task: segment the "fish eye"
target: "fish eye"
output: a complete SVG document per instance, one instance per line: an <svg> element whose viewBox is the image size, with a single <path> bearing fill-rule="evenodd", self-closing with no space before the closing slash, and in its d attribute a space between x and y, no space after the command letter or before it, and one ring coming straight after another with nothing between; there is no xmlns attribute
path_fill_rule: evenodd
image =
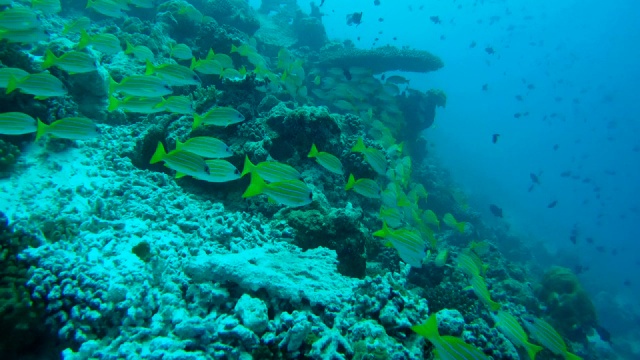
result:
<svg viewBox="0 0 640 360"><path fill-rule="evenodd" d="M313 193L309 192L309 199L312 200L312 194Z"/></svg>
<svg viewBox="0 0 640 360"><path fill-rule="evenodd" d="M238 169L235 169L234 172L234 174L239 175L237 174L241 174L240 173Z"/></svg>
<svg viewBox="0 0 640 360"><path fill-rule="evenodd" d="M164 87L165 89L170 90L171 90L170 86L165 84Z"/></svg>

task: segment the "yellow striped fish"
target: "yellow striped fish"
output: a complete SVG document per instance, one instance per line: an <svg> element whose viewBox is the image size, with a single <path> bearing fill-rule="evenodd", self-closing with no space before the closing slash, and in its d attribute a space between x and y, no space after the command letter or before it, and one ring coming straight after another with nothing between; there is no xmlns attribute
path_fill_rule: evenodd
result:
<svg viewBox="0 0 640 360"><path fill-rule="evenodd" d="M249 173L258 173L261 178L268 182L276 182L290 180L301 180L301 174L294 168L289 165L274 161L267 161L261 162L256 165L253 164L247 156L245 156L244 168L241 174L242 177Z"/></svg>
<svg viewBox="0 0 640 360"><path fill-rule="evenodd" d="M156 107L175 114L192 115L194 111L192 101L190 97L182 95L178 96L171 96L166 99L163 98L161 102L156 105Z"/></svg>
<svg viewBox="0 0 640 360"><path fill-rule="evenodd" d="M150 161L150 164L154 164L163 161L166 167L176 171L176 178L180 178L187 175L196 178L206 177L209 173L209 169L204 159L198 155L186 151L176 150L167 153L162 143L160 141Z"/></svg>
<svg viewBox="0 0 640 360"><path fill-rule="evenodd" d="M146 97L161 97L172 93L171 87L163 80L157 77L144 75L133 75L123 79L119 84L111 78L110 79L109 93L119 92L127 96Z"/></svg>
<svg viewBox="0 0 640 360"><path fill-rule="evenodd" d="M418 232L412 230L406 229L393 230L389 228L385 222L383 222L383 228L373 233L373 236L380 237L386 240L385 246L393 246L398 252L401 259L408 264L414 267L420 268L425 257L425 252L426 244Z"/></svg>
<svg viewBox="0 0 640 360"><path fill-rule="evenodd" d="M306 205L312 202L312 192L305 183L299 180L286 180L267 184L256 171L251 174L251 181L249 186L241 197L246 198L264 194L268 196L270 200L274 201L277 203L293 207L297 207Z"/></svg>
<svg viewBox="0 0 640 360"><path fill-rule="evenodd" d="M176 149L191 152L205 158L226 158L234 155L233 153L227 145L219 139L211 137L195 137L189 139L183 143L179 141L176 142Z"/></svg>
<svg viewBox="0 0 640 360"><path fill-rule="evenodd" d="M133 55L137 61L146 63L148 61L154 61L154 54L147 46L141 45L134 46L128 41L126 41L126 45L125 52L126 55Z"/></svg>
<svg viewBox="0 0 640 360"><path fill-rule="evenodd" d="M340 160L335 156L329 153L325 152L319 152L315 144L312 144L311 150L308 155L309 158L315 158L318 164L333 173L340 175L344 174L343 168Z"/></svg>
<svg viewBox="0 0 640 360"><path fill-rule="evenodd" d="M97 70L96 61L93 57L83 52L73 51L66 52L58 58L51 50L47 49L42 67L44 69L55 66L71 74L92 72Z"/></svg>
<svg viewBox="0 0 640 360"><path fill-rule="evenodd" d="M501 306L500 304L491 300L490 293L485 282L484 278L479 275L474 275L470 277L471 286L466 289L472 289L476 295L490 310L495 311L499 310Z"/></svg>
<svg viewBox="0 0 640 360"><path fill-rule="evenodd" d="M382 151L375 148L370 147L366 147L362 138L359 138L356 144L352 147L351 152L358 152L363 154L367 163L369 163L374 170L379 174L382 175L386 174L387 164L386 155Z"/></svg>
<svg viewBox="0 0 640 360"><path fill-rule="evenodd" d="M443 222L448 226L454 229L457 229L459 232L464 233L466 225L466 223L464 222L458 222L451 213L446 213L443 217Z"/></svg>
<svg viewBox="0 0 640 360"><path fill-rule="evenodd" d="M19 135L31 133L37 131L37 125L36 120L32 117L26 114L19 112L9 112L5 113L0 113L0 134L7 135Z"/></svg>
<svg viewBox="0 0 640 360"><path fill-rule="evenodd" d="M16 31L22 31L36 28L40 26L40 21L36 13L32 10L26 7L14 7L8 8L0 12L0 29Z"/></svg>
<svg viewBox="0 0 640 360"><path fill-rule="evenodd" d="M384 221L387 225L393 228L397 228L402 226L404 217L403 213L399 209L395 207L389 207L382 205L380 209L379 215L380 219Z"/></svg>
<svg viewBox="0 0 640 360"><path fill-rule="evenodd" d="M49 40L49 34L45 32L42 28L33 28L25 30L10 30L0 29L0 40L6 40L10 43L32 44L40 42Z"/></svg>
<svg viewBox="0 0 640 360"><path fill-rule="evenodd" d="M29 75L29 73L19 68L0 68L0 88L7 88L9 81L12 77L16 78L18 81L23 78Z"/></svg>
<svg viewBox="0 0 640 360"><path fill-rule="evenodd" d="M66 35L74 33L79 33L83 30L85 30L89 27L91 23L89 18L84 16L79 18L72 20L66 24L65 25L62 32L62 35Z"/></svg>
<svg viewBox="0 0 640 360"><path fill-rule="evenodd" d="M583 360L580 356L570 353L567 348L566 344L560 335L552 326L542 319L536 318L530 318L528 317L524 319L524 324L533 339L537 341L550 351L557 355L564 356L566 360Z"/></svg>
<svg viewBox="0 0 640 360"><path fill-rule="evenodd" d="M421 217L423 221L428 224L436 226L439 231L440 227L440 222L437 217L437 216L434 211L433 211L429 209L423 212Z"/></svg>
<svg viewBox="0 0 640 360"><path fill-rule="evenodd" d="M228 161L220 159L204 160L208 168L208 171L206 175L202 174L194 177L200 180L217 183L233 181L240 178L240 173L236 167Z"/></svg>
<svg viewBox="0 0 640 360"><path fill-rule="evenodd" d="M219 62L215 60L210 60L204 59L196 60L194 56L191 63L190 68L191 69L202 74L213 75L220 75L224 70L222 66Z"/></svg>
<svg viewBox="0 0 640 360"><path fill-rule="evenodd" d="M109 98L108 111L111 112L119 109L125 112L148 114L158 113L163 111L163 109L156 106L162 101L162 98L156 97L151 98L131 97L127 97L121 101L112 95Z"/></svg>
<svg viewBox="0 0 640 360"><path fill-rule="evenodd" d="M349 175L348 181L345 187L347 191L352 189L357 193L366 197L376 199L380 198L381 194L380 188L376 181L371 179L363 178L356 180L352 173Z"/></svg>
<svg viewBox="0 0 640 360"><path fill-rule="evenodd" d="M477 348L469 344L465 343L462 339L451 336L441 336L438 331L438 322L435 314L432 314L424 324L411 327L412 330L425 338L434 345L436 358L444 360L490 360L490 358Z"/></svg>
<svg viewBox="0 0 640 360"><path fill-rule="evenodd" d="M119 1L111 0L88 0L86 7L106 16L117 18L124 17L127 15L122 11L127 11L128 9L125 3L120 3Z"/></svg>
<svg viewBox="0 0 640 360"><path fill-rule="evenodd" d="M536 354L543 349L543 348L528 341L528 337L524 330L516 318L508 312L502 311L498 311L497 314L491 314L494 319L496 328L502 333L516 346L525 348L531 360L535 360Z"/></svg>
<svg viewBox="0 0 640 360"><path fill-rule="evenodd" d="M41 11L47 14L53 14L57 13L61 11L61 5L60 0L31 0L31 5L32 9Z"/></svg>
<svg viewBox="0 0 640 360"><path fill-rule="evenodd" d="M119 39L115 35L107 33L100 33L93 35L89 35L85 30L81 30L81 34L79 42L77 46L80 51L88 46L92 46L96 50L108 55L115 54L123 50L122 49Z"/></svg>
<svg viewBox="0 0 640 360"><path fill-rule="evenodd" d="M192 129L195 129L202 124L207 125L212 125L224 127L244 121L245 117L241 113L234 109L229 107L215 107L206 113L202 115L194 114L194 121Z"/></svg>
<svg viewBox="0 0 640 360"><path fill-rule="evenodd" d="M179 43L180 44L172 45L170 48L170 57L179 60L191 60L193 56L192 51L188 45Z"/></svg>
<svg viewBox="0 0 640 360"><path fill-rule="evenodd" d="M174 86L199 85L201 84L200 78L190 68L176 64L164 64L155 66L149 61L147 61L145 75L151 75L155 74L160 78L166 81L169 85Z"/></svg>
<svg viewBox="0 0 640 360"><path fill-rule="evenodd" d="M31 74L20 79L19 80L14 77L10 78L8 85L7 83L6 95L18 89L23 93L34 95L36 99L42 100L51 97L65 96L68 93L62 82L56 77L48 73L40 73L36 74Z"/></svg>
<svg viewBox="0 0 640 360"><path fill-rule="evenodd" d="M98 136L96 125L91 119L79 117L70 117L54 121L54 122L48 125L39 120L38 120L36 136L36 141L46 134L58 138L73 140L86 140Z"/></svg>
<svg viewBox="0 0 640 360"><path fill-rule="evenodd" d="M466 252L461 252L456 258L457 267L467 276L480 276L480 270L477 264L471 256Z"/></svg>

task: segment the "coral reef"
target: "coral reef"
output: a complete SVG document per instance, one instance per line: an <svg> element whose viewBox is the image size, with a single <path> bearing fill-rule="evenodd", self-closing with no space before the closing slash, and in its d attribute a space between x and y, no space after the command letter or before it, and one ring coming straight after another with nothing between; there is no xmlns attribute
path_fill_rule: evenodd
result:
<svg viewBox="0 0 640 360"><path fill-rule="evenodd" d="M435 71L444 66L443 61L436 56L426 51L409 49L401 49L391 46L386 46L373 49L357 49L352 46L335 43L331 43L323 47L319 53L319 58L315 65L324 68L329 68L333 67L342 68L347 68L353 66L359 66L369 68L375 73L379 73L387 71L397 70L413 72L426 72Z"/></svg>
<svg viewBox="0 0 640 360"><path fill-rule="evenodd" d="M596 325L597 319L594 305L575 274L569 269L556 266L546 272L536 291L536 295L546 307L546 312L557 330L572 339L577 341L582 340L586 337L587 332Z"/></svg>
<svg viewBox="0 0 640 360"><path fill-rule="evenodd" d="M11 166L13 166L17 161L20 155L20 151L18 147L10 142L0 139L0 177L2 177L4 173L8 172Z"/></svg>

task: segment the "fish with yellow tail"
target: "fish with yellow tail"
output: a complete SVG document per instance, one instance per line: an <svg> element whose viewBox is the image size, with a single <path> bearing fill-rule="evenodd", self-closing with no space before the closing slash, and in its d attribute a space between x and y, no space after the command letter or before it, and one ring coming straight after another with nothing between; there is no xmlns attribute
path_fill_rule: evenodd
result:
<svg viewBox="0 0 640 360"><path fill-rule="evenodd" d="M54 121L54 122L48 125L38 119L38 122L36 136L36 141L45 135L49 135L58 138L73 140L86 140L98 136L96 125L91 119L79 117L70 117Z"/></svg>
<svg viewBox="0 0 640 360"><path fill-rule="evenodd" d="M518 321L518 319L506 311L499 311L492 315L497 329L511 341L514 346L525 348L531 360L535 360L536 354L544 348L529 342L528 337L526 333Z"/></svg>
<svg viewBox="0 0 640 360"><path fill-rule="evenodd" d="M269 200L286 206L297 207L307 205L312 202L313 197L312 192L304 182L300 180L287 180L275 182L267 184L256 171L251 174L251 181L249 186L241 197L245 198L257 196L263 194L268 196Z"/></svg>
<svg viewBox="0 0 640 360"><path fill-rule="evenodd" d="M432 314L424 324L412 326L412 330L425 338L434 345L436 359L459 360L489 360L491 359L479 349L471 345L466 343L463 339L451 336L441 336L438 331L438 322L435 314Z"/></svg>
<svg viewBox="0 0 640 360"><path fill-rule="evenodd" d="M344 173L342 165L340 160L335 156L327 152L319 152L315 144L312 144L311 150L308 155L309 158L315 158L317 163L329 171L336 174L341 175Z"/></svg>
<svg viewBox="0 0 640 360"><path fill-rule="evenodd" d="M383 224L383 228L373 233L373 236L380 237L386 240L385 246L390 247L394 247L398 252L401 259L408 264L414 267L420 268L425 255L426 244L419 232L413 230L401 228L402 229L394 230L390 229L384 221Z"/></svg>
<svg viewBox="0 0 640 360"><path fill-rule="evenodd" d="M454 229L457 229L460 233L464 233L466 225L466 222L458 222L455 218L451 213L446 213L443 217L442 219L445 224L450 227Z"/></svg>
<svg viewBox="0 0 640 360"><path fill-rule="evenodd" d="M276 182L290 180L300 180L302 176L297 170L289 165L274 161L265 161L254 165L246 155L245 157L244 167L240 177L243 177L247 174L257 172L264 181L271 182Z"/></svg>
<svg viewBox="0 0 640 360"><path fill-rule="evenodd" d="M366 146L363 139L359 138L356 144L352 147L351 152L358 152L363 154L366 162L370 164L373 169L379 174L382 175L386 174L387 165L387 161L385 153L378 149Z"/></svg>
<svg viewBox="0 0 640 360"><path fill-rule="evenodd" d="M163 161L166 167L176 171L176 178L180 178L187 175L197 178L205 178L210 174L209 169L203 158L196 154L187 151L179 150L174 150L167 153L162 143L160 141L150 161L150 164L154 164Z"/></svg>
<svg viewBox="0 0 640 360"><path fill-rule="evenodd" d="M358 179L356 180L353 174L350 174L348 181L345 187L346 190L352 190L361 195L370 198L375 199L379 199L381 196L381 190L378 184L374 180L365 178Z"/></svg>
<svg viewBox="0 0 640 360"><path fill-rule="evenodd" d="M215 107L206 113L202 115L194 114L194 122L191 129L195 129L202 124L207 125L212 125L217 126L224 127L244 121L245 117L241 113L234 109L229 107Z"/></svg>
<svg viewBox="0 0 640 360"><path fill-rule="evenodd" d="M533 339L555 354L562 356L567 360L582 360L581 357L569 352L566 344L561 336L552 326L542 319L530 317L525 317L524 324Z"/></svg>
<svg viewBox="0 0 640 360"><path fill-rule="evenodd" d="M495 311L499 310L502 305L492 300L484 278L479 275L474 275L470 277L471 285L464 290L470 289L473 290L476 295L490 310Z"/></svg>

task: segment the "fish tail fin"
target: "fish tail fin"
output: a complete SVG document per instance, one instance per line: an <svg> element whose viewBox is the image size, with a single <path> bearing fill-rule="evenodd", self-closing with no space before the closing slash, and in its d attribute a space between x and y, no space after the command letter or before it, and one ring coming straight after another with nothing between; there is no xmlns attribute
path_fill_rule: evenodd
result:
<svg viewBox="0 0 640 360"><path fill-rule="evenodd" d="M564 355L565 355L565 360L583 360L583 358L577 355L570 353L567 350Z"/></svg>
<svg viewBox="0 0 640 360"><path fill-rule="evenodd" d="M95 0L88 0L87 3L87 4L85 8L88 8L86 9L93 7L95 4Z"/></svg>
<svg viewBox="0 0 640 360"><path fill-rule="evenodd" d="M199 127L202 122L203 118L204 117L196 113L193 114L194 120L192 127L192 130L194 130L198 127Z"/></svg>
<svg viewBox="0 0 640 360"><path fill-rule="evenodd" d="M197 61L195 57L196 56L192 57L190 67L189 65L190 70L192 70L196 67L197 63Z"/></svg>
<svg viewBox="0 0 640 360"><path fill-rule="evenodd" d="M531 360L535 360L535 358L538 352L544 349L542 347L531 343L525 342L524 345L529 356L529 357Z"/></svg>
<svg viewBox="0 0 640 360"><path fill-rule="evenodd" d="M184 144L185 143L183 143L178 140L176 140L176 150L181 150L183 148Z"/></svg>
<svg viewBox="0 0 640 360"><path fill-rule="evenodd" d="M308 155L309 158L312 158L317 156L318 155L318 151L316 146L314 145L316 144L312 144L311 150L310 151Z"/></svg>
<svg viewBox="0 0 640 360"><path fill-rule="evenodd" d="M126 48L124 52L127 55L132 54L134 50L134 46L128 41L126 41Z"/></svg>
<svg viewBox="0 0 640 360"><path fill-rule="evenodd" d="M245 157L244 166L240 177L244 177L247 174L251 172L252 172L255 167L255 166L250 160L246 154Z"/></svg>
<svg viewBox="0 0 640 360"><path fill-rule="evenodd" d="M256 196L262 194L266 188L267 185L261 177L254 171L251 175L251 180L250 184L244 193L243 192L242 198L246 198Z"/></svg>
<svg viewBox="0 0 640 360"><path fill-rule="evenodd" d="M120 102L117 98L112 95L109 96L109 101L107 110L110 112L114 111L117 109L118 109Z"/></svg>
<svg viewBox="0 0 640 360"><path fill-rule="evenodd" d="M456 223L455 226L458 230L460 233L464 233L465 231L466 226L466 222L461 221Z"/></svg>
<svg viewBox="0 0 640 360"><path fill-rule="evenodd" d="M363 152L366 150L366 146L364 143L363 139L360 137L359 139L358 137L357 143L352 147L351 151L354 152Z"/></svg>
<svg viewBox="0 0 640 360"><path fill-rule="evenodd" d="M114 80L109 73L109 87L108 92L111 94L115 92L117 87L120 84Z"/></svg>
<svg viewBox="0 0 640 360"><path fill-rule="evenodd" d="M156 149L150 161L150 164L154 164L163 160L163 159L167 154L163 145L162 142L158 142L157 148Z"/></svg>
<svg viewBox="0 0 640 360"><path fill-rule="evenodd" d="M77 45L77 46L79 50L83 49L88 46L91 40L90 35L83 29L80 34L80 39Z"/></svg>
<svg viewBox="0 0 640 360"><path fill-rule="evenodd" d="M50 126L44 123L38 118L37 119L37 129L35 141L37 141L43 136L46 134L49 127Z"/></svg>
<svg viewBox="0 0 640 360"><path fill-rule="evenodd" d="M147 59L146 62L145 75L150 75L154 74L154 73L156 69L152 63Z"/></svg>
<svg viewBox="0 0 640 360"><path fill-rule="evenodd" d="M353 188L355 184L355 178L353 174L350 174L346 185L345 188L347 191Z"/></svg>
<svg viewBox="0 0 640 360"><path fill-rule="evenodd" d="M162 108L166 105L167 101L164 97L161 97L161 101L153 107L155 109Z"/></svg>
<svg viewBox="0 0 640 360"><path fill-rule="evenodd" d="M501 304L496 302L492 300L489 300L489 304L488 302L489 308L493 311L498 311L501 307L502 306Z"/></svg>
<svg viewBox="0 0 640 360"><path fill-rule="evenodd" d="M375 232L371 235L378 237L386 238L391 232L387 224L386 225L386 221L383 221L383 225L382 229Z"/></svg>
<svg viewBox="0 0 640 360"><path fill-rule="evenodd" d="M418 334L431 341L431 339L439 338L440 336L438 330L438 323L435 312L427 320L425 323L411 327L412 330Z"/></svg>
<svg viewBox="0 0 640 360"><path fill-rule="evenodd" d="M238 52L238 48L233 44L231 45L231 49L230 53Z"/></svg>
<svg viewBox="0 0 640 360"><path fill-rule="evenodd" d="M6 94L8 94L12 92L17 89L19 84L18 80L15 76L11 76L9 80L7 85Z"/></svg>
<svg viewBox="0 0 640 360"><path fill-rule="evenodd" d="M213 60L213 59L215 55L213 49L210 49L205 59L208 60Z"/></svg>
<svg viewBox="0 0 640 360"><path fill-rule="evenodd" d="M43 69L46 69L54 65L55 61L58 59L50 49L47 49L46 51L44 60L41 66L42 66Z"/></svg>

